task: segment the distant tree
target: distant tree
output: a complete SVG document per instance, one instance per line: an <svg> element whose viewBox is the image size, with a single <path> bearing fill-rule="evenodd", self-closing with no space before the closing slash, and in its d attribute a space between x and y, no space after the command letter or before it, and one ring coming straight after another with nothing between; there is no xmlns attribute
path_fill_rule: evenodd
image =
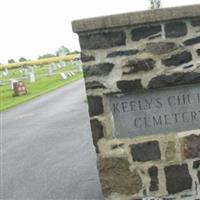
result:
<svg viewBox="0 0 200 200"><path fill-rule="evenodd" d="M77 50L72 51L74 52L70 52L70 54L79 54L81 52Z"/></svg>
<svg viewBox="0 0 200 200"><path fill-rule="evenodd" d="M8 63L15 63L15 60L14 59L10 59L9 58Z"/></svg>
<svg viewBox="0 0 200 200"><path fill-rule="evenodd" d="M42 59L47 58L56 57L56 55L54 54L45 54L43 55L38 57L38 59Z"/></svg>
<svg viewBox="0 0 200 200"><path fill-rule="evenodd" d="M64 46L60 46L58 50L56 51L56 55L59 56L66 55L70 53L69 49L68 48Z"/></svg>
<svg viewBox="0 0 200 200"><path fill-rule="evenodd" d="M22 56L19 60L19 62L23 62L28 60L27 59L23 57Z"/></svg>
<svg viewBox="0 0 200 200"><path fill-rule="evenodd" d="M150 8L152 9L156 9L161 7L161 0L149 0L150 2Z"/></svg>

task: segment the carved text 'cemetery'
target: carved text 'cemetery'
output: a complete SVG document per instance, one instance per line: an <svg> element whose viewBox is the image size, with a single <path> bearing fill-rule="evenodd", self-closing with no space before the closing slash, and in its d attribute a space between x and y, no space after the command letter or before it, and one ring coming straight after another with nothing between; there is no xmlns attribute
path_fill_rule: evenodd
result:
<svg viewBox="0 0 200 200"><path fill-rule="evenodd" d="M115 95L109 96L110 102L111 113L111 118L114 124L115 129L113 133L115 137L120 137L120 138L146 134L165 133L188 130L196 129L200 128L200 85L192 85L179 87L181 86L165 89L153 90L140 92L136 92L131 94L125 95Z"/></svg>

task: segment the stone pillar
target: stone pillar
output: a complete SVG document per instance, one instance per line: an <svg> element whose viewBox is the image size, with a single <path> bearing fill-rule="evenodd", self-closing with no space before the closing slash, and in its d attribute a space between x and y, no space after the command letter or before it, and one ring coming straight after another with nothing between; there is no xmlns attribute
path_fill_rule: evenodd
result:
<svg viewBox="0 0 200 200"><path fill-rule="evenodd" d="M81 58L82 62L89 108L89 112L94 145L97 153L97 164L103 193L106 199L124 199L128 200L145 199L165 199L176 200L180 199L189 200L200 199L200 80L200 5L153 10L74 21L72 24L74 32L78 33L81 49Z"/></svg>

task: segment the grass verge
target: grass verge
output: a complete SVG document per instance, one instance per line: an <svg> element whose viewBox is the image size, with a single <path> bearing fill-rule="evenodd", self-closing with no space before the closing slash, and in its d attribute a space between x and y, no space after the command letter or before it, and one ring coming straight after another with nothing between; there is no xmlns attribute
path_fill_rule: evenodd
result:
<svg viewBox="0 0 200 200"><path fill-rule="evenodd" d="M13 92L9 87L7 83L6 85L0 87L0 111L3 111L22 103L32 99L41 95L49 92L68 84L80 79L83 77L82 73L78 72L80 73L77 73L73 76L65 80L60 80L59 74L51 77L47 77L39 78L38 79L35 83L30 83L26 81L25 82L27 89L28 92L27 95L20 96L14 97L12 96Z"/></svg>

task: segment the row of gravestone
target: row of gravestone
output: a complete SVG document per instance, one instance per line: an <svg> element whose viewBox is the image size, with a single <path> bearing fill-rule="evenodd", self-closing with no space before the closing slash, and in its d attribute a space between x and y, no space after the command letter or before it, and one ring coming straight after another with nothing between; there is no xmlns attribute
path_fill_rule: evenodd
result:
<svg viewBox="0 0 200 200"><path fill-rule="evenodd" d="M48 75L52 75L54 71L58 69L59 68L63 68L69 65L66 65L66 62L62 61L58 62L60 63L50 63L48 66ZM32 66L34 67L29 66L27 67L23 67L20 69L19 70L20 73L25 75L26 76L30 73L35 73L34 70L37 66L37 65ZM82 66L80 61L71 61L70 64L75 66L79 71L82 71L82 67L80 66ZM6 68L5 68L0 75L0 77L7 77L9 73L9 70Z"/></svg>
<svg viewBox="0 0 200 200"><path fill-rule="evenodd" d="M69 77L71 77L75 75L75 72L74 71L70 71L65 73L63 72L62 72L59 74L62 81L63 80L64 80L68 78ZM8 81L10 89L13 90L14 88L14 83L18 82L20 80L15 79L11 79ZM30 73L29 76L29 81L31 82L35 82L35 74L34 73Z"/></svg>
<svg viewBox="0 0 200 200"><path fill-rule="evenodd" d="M36 65L27 67L23 67L19 69L19 72L26 78L24 79L28 79L29 82L34 83L36 81L35 74L35 68L38 66ZM69 65L66 65L66 62L63 61L60 61L60 62L56 64L57 63L52 63L48 65L48 69L47 74L44 74L44 76L51 76L57 74L55 71L59 68L63 68ZM74 72L60 72L59 75L60 73L61 80L67 79L68 76L72 76ZM71 61L71 64L75 66L77 70L78 71L82 71L82 66L80 61ZM6 67L2 73L1 72L0 78L5 77L7 77L9 73L9 71ZM0 85L3 85L3 80L0 80ZM17 80L15 79L9 79L12 80ZM11 88L12 90L12 87Z"/></svg>

